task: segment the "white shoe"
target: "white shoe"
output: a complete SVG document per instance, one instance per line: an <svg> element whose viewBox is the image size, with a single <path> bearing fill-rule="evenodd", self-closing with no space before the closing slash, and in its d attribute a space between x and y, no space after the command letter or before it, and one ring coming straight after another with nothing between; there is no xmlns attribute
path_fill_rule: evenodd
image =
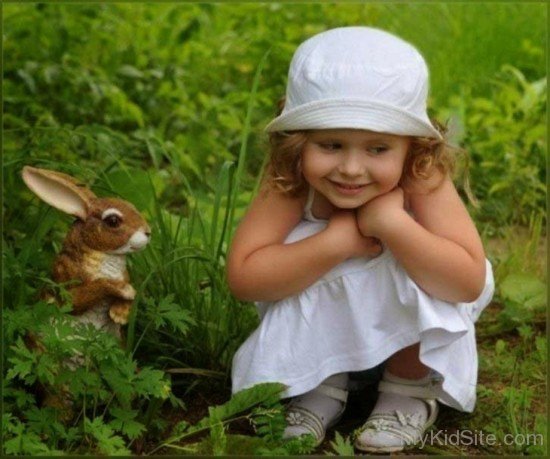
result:
<svg viewBox="0 0 550 459"><path fill-rule="evenodd" d="M426 406L427 417L424 412L404 413L398 409L376 412L370 415L366 422L356 433L355 447L359 450L367 452L388 453L400 451L417 443L428 428L435 422L438 412L438 405L431 386L435 384L431 380L425 385L404 384L382 380L379 384L380 397L388 396L409 397L421 400Z"/></svg>
<svg viewBox="0 0 550 459"><path fill-rule="evenodd" d="M321 394L338 401L341 402L341 407L334 415L327 419L312 410L299 405L297 401L298 396L290 402L287 408L286 420L288 424L282 438L289 438L298 437L304 435L312 435L315 440L315 446L319 445L323 442L327 429L335 425L341 418L345 410L348 395L348 391L340 388L330 386L326 384L322 384L309 393Z"/></svg>

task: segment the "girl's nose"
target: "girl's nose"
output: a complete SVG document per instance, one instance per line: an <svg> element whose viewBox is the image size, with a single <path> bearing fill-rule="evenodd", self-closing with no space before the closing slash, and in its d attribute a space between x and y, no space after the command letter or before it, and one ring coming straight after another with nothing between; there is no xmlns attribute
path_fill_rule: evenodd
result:
<svg viewBox="0 0 550 459"><path fill-rule="evenodd" d="M359 152L349 151L351 152L346 152L342 155L342 159L339 166L339 172L343 175L351 177L356 177L364 175L366 172L366 165L364 156Z"/></svg>

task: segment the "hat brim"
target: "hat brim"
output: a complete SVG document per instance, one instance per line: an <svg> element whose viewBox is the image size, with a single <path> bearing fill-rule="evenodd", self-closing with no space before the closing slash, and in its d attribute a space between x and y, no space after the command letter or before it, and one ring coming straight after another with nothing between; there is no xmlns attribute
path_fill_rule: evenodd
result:
<svg viewBox="0 0 550 459"><path fill-rule="evenodd" d="M425 119L395 107L375 101L340 99L331 99L307 103L282 113L268 124L265 128L267 132L318 129L362 129L398 135L429 137L442 139L442 135L431 123L427 117Z"/></svg>

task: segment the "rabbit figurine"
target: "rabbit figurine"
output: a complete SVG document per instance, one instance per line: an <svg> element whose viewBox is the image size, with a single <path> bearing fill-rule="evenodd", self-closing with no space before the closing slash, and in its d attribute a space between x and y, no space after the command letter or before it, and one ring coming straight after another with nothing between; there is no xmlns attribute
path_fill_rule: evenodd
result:
<svg viewBox="0 0 550 459"><path fill-rule="evenodd" d="M130 283L125 259L126 255L143 249L149 243L151 231L148 224L133 205L124 200L112 198L99 198L85 186L69 175L54 171L25 166L22 173L23 181L39 198L56 208L77 218L65 239L61 251L55 259L52 277L55 282L79 281L76 285L70 285L68 289L74 306L72 312L82 323L92 323L96 328L105 330L121 340L121 326L127 323L133 300L136 292Z"/></svg>

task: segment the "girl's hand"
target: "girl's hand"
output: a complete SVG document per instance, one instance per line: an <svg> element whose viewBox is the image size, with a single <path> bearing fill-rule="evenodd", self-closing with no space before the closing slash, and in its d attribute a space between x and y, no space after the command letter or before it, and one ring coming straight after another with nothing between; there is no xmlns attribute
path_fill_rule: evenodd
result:
<svg viewBox="0 0 550 459"><path fill-rule="evenodd" d="M360 232L363 236L370 236L379 238L383 240L385 229L389 227L394 221L396 216L402 215L404 208L404 193L402 188L396 187L391 191L381 195L373 199L362 206L357 211L357 221Z"/></svg>
<svg viewBox="0 0 550 459"><path fill-rule="evenodd" d="M326 230L333 234L336 247L342 250L346 258L359 257L377 257L382 251L382 247L380 241L373 237L366 237L362 236L359 230L356 213L352 210L337 210L333 212Z"/></svg>

